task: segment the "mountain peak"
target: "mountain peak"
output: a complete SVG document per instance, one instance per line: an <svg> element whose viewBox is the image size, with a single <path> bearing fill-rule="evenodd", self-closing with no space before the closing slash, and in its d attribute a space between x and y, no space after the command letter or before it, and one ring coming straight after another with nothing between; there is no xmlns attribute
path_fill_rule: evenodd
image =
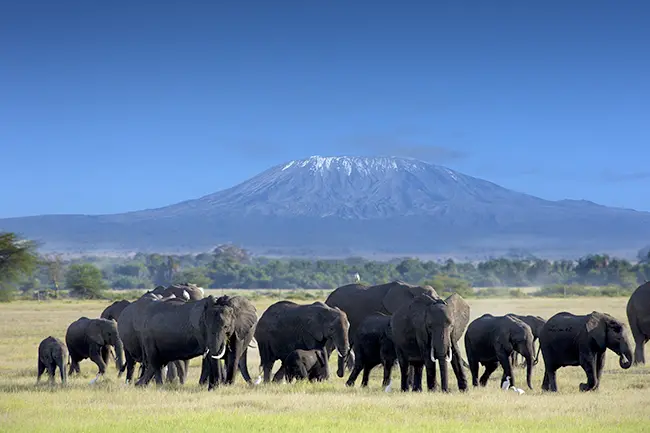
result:
<svg viewBox="0 0 650 433"><path fill-rule="evenodd" d="M448 169L432 165L426 162L410 158L389 156L372 157L350 156L326 156L314 155L304 159L294 160L282 165L281 171L285 171L291 169L305 168L313 172L321 172L335 170L351 175L355 171L361 174L368 174L372 172L383 172L403 170L410 171L420 171L429 168L435 168L447 170L450 175L454 175L453 171Z"/></svg>

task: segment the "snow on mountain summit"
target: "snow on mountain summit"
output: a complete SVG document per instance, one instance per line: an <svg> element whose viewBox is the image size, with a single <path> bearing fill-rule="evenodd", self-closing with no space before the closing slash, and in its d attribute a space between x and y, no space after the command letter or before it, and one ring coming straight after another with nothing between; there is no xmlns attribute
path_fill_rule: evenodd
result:
<svg viewBox="0 0 650 433"><path fill-rule="evenodd" d="M469 209L488 204L540 200L527 195L508 190L490 182L462 174L447 168L414 159L400 157L312 156L305 159L291 161L277 165L231 188L198 199L176 204L173 211L206 214L235 215L338 217L342 218L367 219L409 216L428 216L445 212L451 207Z"/></svg>

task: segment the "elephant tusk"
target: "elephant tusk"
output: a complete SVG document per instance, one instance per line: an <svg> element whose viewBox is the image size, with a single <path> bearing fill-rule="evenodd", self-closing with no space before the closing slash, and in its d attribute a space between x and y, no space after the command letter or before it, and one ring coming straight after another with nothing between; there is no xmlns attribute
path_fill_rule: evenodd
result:
<svg viewBox="0 0 650 433"><path fill-rule="evenodd" d="M226 350L226 346L224 343L223 348L220 353L216 355L212 355L212 358L217 360L222 358L224 355Z"/></svg>
<svg viewBox="0 0 650 433"><path fill-rule="evenodd" d="M452 359L452 350L450 345L447 356L445 357L445 361L448 363L450 363Z"/></svg>
<svg viewBox="0 0 650 433"><path fill-rule="evenodd" d="M432 345L431 349L430 354L431 361L435 363L436 361L434 354L434 349Z"/></svg>
<svg viewBox="0 0 650 433"><path fill-rule="evenodd" d="M621 357L623 363L627 364L629 362L628 358L624 355L626 354L622 354Z"/></svg>
<svg viewBox="0 0 650 433"><path fill-rule="evenodd" d="M338 348L337 350L338 356L342 358L345 358L345 354L344 356L341 351Z"/></svg>
<svg viewBox="0 0 650 433"><path fill-rule="evenodd" d="M209 352L209 349L206 348L206 349L202 356L204 358L206 358Z"/></svg>

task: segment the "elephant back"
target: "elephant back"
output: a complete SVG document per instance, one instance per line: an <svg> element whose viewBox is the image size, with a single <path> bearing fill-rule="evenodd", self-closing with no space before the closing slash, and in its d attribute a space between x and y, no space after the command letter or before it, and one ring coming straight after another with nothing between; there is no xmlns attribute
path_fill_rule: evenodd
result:
<svg viewBox="0 0 650 433"><path fill-rule="evenodd" d="M629 298L627 305L627 311L629 317L632 314L640 314L650 315L650 281L648 281L636 288Z"/></svg>

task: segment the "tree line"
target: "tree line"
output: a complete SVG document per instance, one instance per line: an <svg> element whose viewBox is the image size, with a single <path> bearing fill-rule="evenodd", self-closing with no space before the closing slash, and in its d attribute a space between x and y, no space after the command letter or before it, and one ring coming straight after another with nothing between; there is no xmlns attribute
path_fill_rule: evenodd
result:
<svg viewBox="0 0 650 433"><path fill-rule="evenodd" d="M378 284L398 279L411 283L430 284L440 291L455 291L468 296L494 294L497 287L514 288L541 285L540 294L584 295L595 294L586 287L603 287L622 295L650 279L650 252L643 250L639 252L639 259L636 263L604 254L593 254L573 260L547 260L533 257L521 258L496 258L478 262L436 261L425 261L414 258L401 258L383 262L356 257L337 260L279 259L264 257L254 257L247 251L234 245L219 245L213 251L199 254L171 255L140 253L121 258L93 256L65 259L60 255L40 255L34 242L20 239L13 233L2 233L0 237L0 298L9 299L15 294L26 296L35 293L57 297L60 290L66 290L70 295L85 298L101 297L105 289L124 290L136 289L147 290L160 285L188 282L207 288L273 289L316 289L329 290L356 281L357 275L363 284Z"/></svg>

